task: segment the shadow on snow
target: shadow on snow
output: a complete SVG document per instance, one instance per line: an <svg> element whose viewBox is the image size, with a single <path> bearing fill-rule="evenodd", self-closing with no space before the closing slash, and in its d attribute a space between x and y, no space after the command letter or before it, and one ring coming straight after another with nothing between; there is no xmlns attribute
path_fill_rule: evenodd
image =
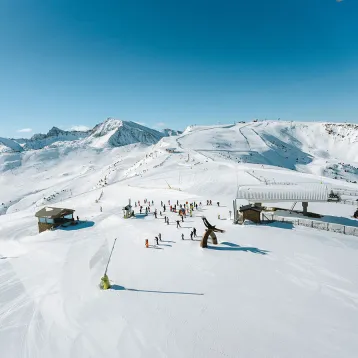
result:
<svg viewBox="0 0 358 358"><path fill-rule="evenodd" d="M277 222L268 223L264 225L267 226L276 228L292 230L294 227L293 223L289 222L281 222L275 221Z"/></svg>
<svg viewBox="0 0 358 358"><path fill-rule="evenodd" d="M220 242L220 245L226 245L224 246L208 246L207 248L212 250L225 251L240 251L249 252L257 254L265 255L269 253L270 252L266 250L262 250L258 248L252 247L243 247L239 245L233 243L227 242Z"/></svg>
<svg viewBox="0 0 358 358"><path fill-rule="evenodd" d="M68 227L60 226L56 229L68 231L84 229L86 228L93 227L95 223L92 221L79 221L79 223L74 225L66 226Z"/></svg>
<svg viewBox="0 0 358 358"><path fill-rule="evenodd" d="M187 295L203 296L204 295L203 293L183 292L162 291L152 290L143 290L130 288L126 288L122 286L118 285L114 284L116 285L112 285L111 288L112 290L123 291L139 292L148 293L170 294Z"/></svg>

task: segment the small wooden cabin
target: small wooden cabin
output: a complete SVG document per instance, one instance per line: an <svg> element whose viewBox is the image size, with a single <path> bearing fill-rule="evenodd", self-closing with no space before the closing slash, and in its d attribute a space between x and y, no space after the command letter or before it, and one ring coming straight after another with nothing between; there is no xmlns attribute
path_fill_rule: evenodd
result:
<svg viewBox="0 0 358 358"><path fill-rule="evenodd" d="M166 148L165 150L170 153L175 153L176 152L176 148Z"/></svg>
<svg viewBox="0 0 358 358"><path fill-rule="evenodd" d="M35 215L38 219L38 223L39 233L61 225L69 225L75 222L74 221L73 214L75 210L71 209L58 208L52 207L45 207L36 213Z"/></svg>
<svg viewBox="0 0 358 358"><path fill-rule="evenodd" d="M255 206L249 205L244 205L246 206L241 206L239 210L240 220L238 221L244 222L245 220L249 220L255 223L261 223L261 216L262 208L254 205Z"/></svg>

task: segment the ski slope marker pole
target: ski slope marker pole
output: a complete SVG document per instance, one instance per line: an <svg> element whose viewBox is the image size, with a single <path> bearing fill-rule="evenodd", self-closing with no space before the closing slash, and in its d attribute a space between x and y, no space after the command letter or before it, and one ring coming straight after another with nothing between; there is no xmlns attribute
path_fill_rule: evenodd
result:
<svg viewBox="0 0 358 358"><path fill-rule="evenodd" d="M104 275L104 277L107 273L108 268L111 257L116 243L117 237L114 241L112 249L108 260Z"/></svg>

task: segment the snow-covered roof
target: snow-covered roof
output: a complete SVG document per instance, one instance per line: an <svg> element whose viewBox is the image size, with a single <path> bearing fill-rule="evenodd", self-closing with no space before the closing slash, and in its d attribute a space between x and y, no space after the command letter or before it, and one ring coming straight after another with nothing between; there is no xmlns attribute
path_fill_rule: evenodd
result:
<svg viewBox="0 0 358 358"><path fill-rule="evenodd" d="M48 218L56 218L61 217L72 214L76 210L70 209L60 208L50 207L46 207L36 212L35 216L37 217Z"/></svg>
<svg viewBox="0 0 358 358"><path fill-rule="evenodd" d="M329 188L323 184L306 184L304 185L267 185L263 186L259 185L245 186L239 186L237 193L237 199L245 199L251 202L280 202L284 201L295 202L324 202L328 200Z"/></svg>

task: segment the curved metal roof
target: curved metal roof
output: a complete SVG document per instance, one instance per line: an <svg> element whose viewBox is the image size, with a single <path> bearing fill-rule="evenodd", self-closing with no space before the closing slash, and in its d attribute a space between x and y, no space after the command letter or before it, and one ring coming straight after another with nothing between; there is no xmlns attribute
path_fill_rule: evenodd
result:
<svg viewBox="0 0 358 358"><path fill-rule="evenodd" d="M328 200L329 190L328 186L323 184L313 184L303 186L298 184L288 185L257 185L239 186L237 193L237 199L245 199L251 202L281 202L285 201L292 202L325 202Z"/></svg>

